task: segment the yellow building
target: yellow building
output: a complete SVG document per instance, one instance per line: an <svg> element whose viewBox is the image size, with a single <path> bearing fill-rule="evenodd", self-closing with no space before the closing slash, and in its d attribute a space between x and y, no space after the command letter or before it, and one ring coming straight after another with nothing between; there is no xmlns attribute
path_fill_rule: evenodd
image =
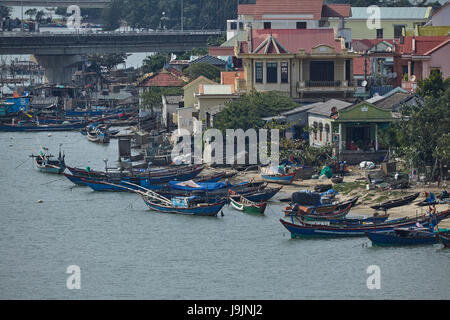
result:
<svg viewBox="0 0 450 320"><path fill-rule="evenodd" d="M413 29L418 25L423 25L431 19L432 7L379 7L379 25L376 25L375 16L378 13L370 7L351 7L352 16L345 19L345 29L351 30L351 37L354 39L392 39L401 37L403 28L409 29ZM336 19L330 19L331 26L337 31L339 26L340 20Z"/></svg>

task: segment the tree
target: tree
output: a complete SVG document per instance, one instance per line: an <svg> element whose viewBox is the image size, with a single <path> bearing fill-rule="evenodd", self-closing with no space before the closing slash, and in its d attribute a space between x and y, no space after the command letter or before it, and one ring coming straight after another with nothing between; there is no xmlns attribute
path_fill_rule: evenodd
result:
<svg viewBox="0 0 450 320"><path fill-rule="evenodd" d="M390 128L383 131L380 135L383 141L393 147L398 155L408 161L415 168L420 168L425 173L425 166L433 166L432 178L436 178L435 172L438 167L442 168L445 165L449 165L450 139L449 135L450 121L450 79L443 80L441 73L432 73L429 78L420 82L417 92L423 94L424 102L409 106L404 106L402 110L402 120Z"/></svg>
<svg viewBox="0 0 450 320"><path fill-rule="evenodd" d="M221 72L222 71L220 68L210 64L204 63L194 63L196 64L192 64L182 72L187 76L192 79L195 79L199 77L199 76L203 76L211 80L218 82L220 82Z"/></svg>
<svg viewBox="0 0 450 320"><path fill-rule="evenodd" d="M264 127L265 122L261 118L279 115L279 114L283 112L299 106L288 97L283 96L276 92L258 92L254 90L244 95L238 100L227 103L225 109L217 115L216 122L216 128L223 131L227 129L242 129L245 131L252 128L257 129Z"/></svg>
<svg viewBox="0 0 450 320"><path fill-rule="evenodd" d="M124 15L127 10L122 0L112 0L110 4L102 10L101 17L103 21L103 29L107 31L117 30L121 26L121 22L124 18Z"/></svg>
<svg viewBox="0 0 450 320"><path fill-rule="evenodd" d="M105 71L109 72L118 65L121 64L125 63L125 61L129 55L127 54L93 54L88 57L88 58L91 63L91 69L98 73Z"/></svg>
<svg viewBox="0 0 450 320"><path fill-rule="evenodd" d="M0 21L2 21L2 20L10 17L11 12L11 8L6 6L0 6Z"/></svg>
<svg viewBox="0 0 450 320"><path fill-rule="evenodd" d="M157 53L157 54L147 57L143 62L142 71L145 73L149 73L156 72L162 69L168 61L168 55L163 54L161 53Z"/></svg>
<svg viewBox="0 0 450 320"><path fill-rule="evenodd" d="M153 115L155 109L161 108L162 104L162 95L182 95L184 91L180 88L176 87L170 87L166 88L162 87L151 87L141 95L142 101L142 106L146 109L150 109Z"/></svg>
<svg viewBox="0 0 450 320"><path fill-rule="evenodd" d="M46 15L45 11L41 10L40 10L36 12L35 17L36 22L41 22L41 21L44 17Z"/></svg>
<svg viewBox="0 0 450 320"><path fill-rule="evenodd" d="M37 9L35 8L31 8L25 11L25 15L29 16L29 19L32 20L32 17L36 15L37 13Z"/></svg>
<svg viewBox="0 0 450 320"><path fill-rule="evenodd" d="M191 50L191 51L177 54L177 60L189 60L191 56L203 56L208 54L208 50L204 48L195 48Z"/></svg>

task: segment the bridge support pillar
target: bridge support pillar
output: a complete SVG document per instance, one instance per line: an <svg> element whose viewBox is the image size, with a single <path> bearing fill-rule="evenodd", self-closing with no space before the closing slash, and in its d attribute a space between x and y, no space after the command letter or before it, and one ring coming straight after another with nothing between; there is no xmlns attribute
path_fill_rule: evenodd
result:
<svg viewBox="0 0 450 320"><path fill-rule="evenodd" d="M58 85L68 84L72 83L72 77L75 72L79 66L84 60L82 55L35 55L31 57L37 64L45 68L45 78L46 82L51 84Z"/></svg>

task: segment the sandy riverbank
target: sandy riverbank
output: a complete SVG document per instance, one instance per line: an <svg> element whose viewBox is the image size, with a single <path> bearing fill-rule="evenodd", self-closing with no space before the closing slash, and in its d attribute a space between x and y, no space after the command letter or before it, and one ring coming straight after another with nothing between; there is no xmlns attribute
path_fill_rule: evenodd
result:
<svg viewBox="0 0 450 320"><path fill-rule="evenodd" d="M342 190L336 198L341 202L359 195L359 200L356 207L350 212L349 217L353 214L358 216L365 215L370 216L376 211L370 207L379 203L399 198L419 192L420 196L413 203L399 207L390 209L388 212L391 218L413 217L427 212L428 207L420 207L415 204L425 199L425 192L432 192L436 195L448 187L445 183L438 188L437 183L431 184L418 183L413 185L407 189L382 191L378 190L367 190L365 178L367 172L355 166L350 168L350 173L344 177L344 183L341 185L335 185L336 189ZM307 189L313 191L315 186L322 184L332 184L331 180L320 181L320 180L309 179L307 180L297 180L291 185L284 186L281 192L272 199L272 201L290 197L294 192ZM247 181L253 180L256 181L263 181L257 171L251 171L247 172L239 172L230 182ZM442 221L439 226L443 228L450 228L450 219ZM439 212L449 209L450 205L435 205ZM234 170L225 170L216 168L212 171L224 171L231 172ZM280 185L274 184L269 184L274 187Z"/></svg>

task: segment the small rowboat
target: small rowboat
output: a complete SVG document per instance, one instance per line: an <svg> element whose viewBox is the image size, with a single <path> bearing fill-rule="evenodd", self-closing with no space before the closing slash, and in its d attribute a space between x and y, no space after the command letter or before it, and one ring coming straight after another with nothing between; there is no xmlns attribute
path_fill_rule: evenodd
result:
<svg viewBox="0 0 450 320"><path fill-rule="evenodd" d="M143 195L143 199L147 206L152 210L167 213L171 213L184 215L207 216L216 216L226 203L226 200L217 203L209 204L202 204L194 203L195 197L187 198L176 198L172 199L173 203L169 203L162 201ZM174 204L176 200L178 203Z"/></svg>
<svg viewBox="0 0 450 320"><path fill-rule="evenodd" d="M402 206L410 203L417 199L420 194L421 193L417 193L415 194L398 199L389 201L372 206L370 207L376 210L385 210L396 207Z"/></svg>
<svg viewBox="0 0 450 320"><path fill-rule="evenodd" d="M349 212L352 207L351 203L345 208L341 209L331 212L320 213L315 211L309 212L296 211L296 216L298 216L302 219L309 221L325 220L332 219L341 219L345 217ZM286 211L284 215L288 215L288 211Z"/></svg>
<svg viewBox="0 0 450 320"><path fill-rule="evenodd" d="M273 175L261 174L263 181L274 183L287 185L292 184L293 181L295 177L295 173L290 173L292 174L279 174Z"/></svg>
<svg viewBox="0 0 450 320"><path fill-rule="evenodd" d="M241 195L231 190L229 190L230 198L230 203L233 208L239 211L246 213L260 214L264 214L265 211L268 203L264 202L258 203L250 201Z"/></svg>
<svg viewBox="0 0 450 320"><path fill-rule="evenodd" d="M403 246L418 245L435 244L439 243L439 238L437 233L431 232L430 228L413 227L408 228L397 228L390 232L386 233L368 232L367 237L371 240L373 245L380 246ZM441 229L441 234L448 234L449 230L442 231Z"/></svg>
<svg viewBox="0 0 450 320"><path fill-rule="evenodd" d="M40 155L38 156L31 155L30 157L33 158L35 166L39 171L47 173L56 174L61 174L65 171L66 167L65 162L65 155L61 155L61 151L57 160L56 158L48 153L48 149L44 148L45 153L41 151Z"/></svg>

